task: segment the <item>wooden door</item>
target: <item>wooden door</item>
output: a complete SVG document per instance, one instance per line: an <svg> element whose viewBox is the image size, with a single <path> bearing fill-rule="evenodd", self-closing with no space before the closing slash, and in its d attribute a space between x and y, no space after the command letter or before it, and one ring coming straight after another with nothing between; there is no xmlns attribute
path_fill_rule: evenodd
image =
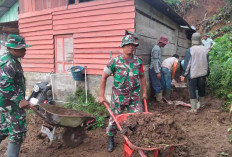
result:
<svg viewBox="0 0 232 157"><path fill-rule="evenodd" d="M57 35L59 36L55 36L55 72L58 73L67 73L71 66L72 68L73 64L73 36L71 35Z"/></svg>

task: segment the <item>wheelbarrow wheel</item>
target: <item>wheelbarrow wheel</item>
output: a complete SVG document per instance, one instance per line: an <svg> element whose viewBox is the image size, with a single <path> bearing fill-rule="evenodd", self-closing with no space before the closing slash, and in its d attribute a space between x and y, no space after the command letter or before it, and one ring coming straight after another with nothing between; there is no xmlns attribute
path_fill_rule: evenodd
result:
<svg viewBox="0 0 232 157"><path fill-rule="evenodd" d="M62 136L62 139L65 145L69 147L76 147L82 143L85 136L84 128L82 127L78 127L76 128L66 128Z"/></svg>

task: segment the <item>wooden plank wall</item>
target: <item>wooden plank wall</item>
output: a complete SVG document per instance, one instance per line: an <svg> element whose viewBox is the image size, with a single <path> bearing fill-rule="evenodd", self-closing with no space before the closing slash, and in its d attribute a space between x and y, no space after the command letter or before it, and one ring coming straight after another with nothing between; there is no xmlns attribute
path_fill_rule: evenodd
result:
<svg viewBox="0 0 232 157"><path fill-rule="evenodd" d="M30 12L35 11L35 0L19 0L19 13Z"/></svg>
<svg viewBox="0 0 232 157"><path fill-rule="evenodd" d="M53 43L54 43L53 39L52 20L52 15L50 10L48 10L29 16L23 17L20 13L21 17L19 19L19 25L20 35L24 36L26 40L27 44L31 44L32 46L33 47L27 49L27 53L25 57L22 61L22 64L25 71L49 72L54 71L54 48Z"/></svg>
<svg viewBox="0 0 232 157"><path fill-rule="evenodd" d="M68 0L19 0L19 12L20 14L25 13L37 11L41 10L54 8L57 7L65 6L67 1Z"/></svg>
<svg viewBox="0 0 232 157"><path fill-rule="evenodd" d="M121 50L119 46L126 29L127 30L134 32L134 27L135 11L134 0L98 0L90 2L82 3L75 5L70 5L68 9L65 6L57 8L31 12L27 12L19 15L19 22L20 34L26 38L26 41L33 46L28 48L26 57L22 60L24 71L47 72L54 71L54 36L59 35L72 34L74 39L74 64L88 67L87 74L101 74L103 69L110 58L110 53L112 50L113 57L119 54Z"/></svg>
<svg viewBox="0 0 232 157"><path fill-rule="evenodd" d="M35 9L36 11L46 9L58 7L67 5L66 4L66 1L68 0L36 0L35 3Z"/></svg>

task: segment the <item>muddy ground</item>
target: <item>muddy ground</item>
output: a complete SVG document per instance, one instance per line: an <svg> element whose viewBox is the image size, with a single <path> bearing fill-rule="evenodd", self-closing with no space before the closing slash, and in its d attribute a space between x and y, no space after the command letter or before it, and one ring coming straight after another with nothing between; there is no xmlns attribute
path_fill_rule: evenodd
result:
<svg viewBox="0 0 232 157"><path fill-rule="evenodd" d="M212 97L209 95L206 99L206 108L199 111L197 115L186 113L189 109L188 107L168 105L169 104L158 104L153 100L148 102L149 111L162 114L172 118L184 131L188 137L187 144L176 148L174 154L175 157L217 157L217 154L223 152L227 153L232 157L232 152L231 145L228 141L229 137L227 130L229 128L230 124L228 120L228 113L220 111L223 102ZM68 148L63 145L61 141L54 142L53 145L49 146L48 139L47 137L39 136L42 120L37 116L32 114L28 116L28 130L27 137L22 146L20 157L79 157L83 156L88 157L118 157L122 156L123 150L123 138L119 133L116 138L116 149L112 153L106 152L106 146L107 136L105 133L105 128L87 131L86 132L88 136L81 145L75 148ZM4 157L6 152L7 140L0 144L0 157ZM186 96L187 92L186 90L176 90L174 95L178 92L179 98L189 100ZM167 150L162 150L160 156L167 156Z"/></svg>

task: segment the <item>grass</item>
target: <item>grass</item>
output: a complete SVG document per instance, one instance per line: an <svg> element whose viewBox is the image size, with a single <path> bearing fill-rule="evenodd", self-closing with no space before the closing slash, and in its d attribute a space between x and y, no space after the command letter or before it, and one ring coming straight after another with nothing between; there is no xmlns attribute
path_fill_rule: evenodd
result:
<svg viewBox="0 0 232 157"><path fill-rule="evenodd" d="M96 102L94 97L88 92L87 97L88 101L86 105L86 98L85 91L83 88L79 88L74 94L69 94L71 95L67 96L66 101L67 103L61 104L66 108L67 108L71 109L85 112L90 114L94 116L95 116L96 123L97 123L95 127L98 128L103 126L105 122L105 118L108 113L105 107L98 102Z"/></svg>

